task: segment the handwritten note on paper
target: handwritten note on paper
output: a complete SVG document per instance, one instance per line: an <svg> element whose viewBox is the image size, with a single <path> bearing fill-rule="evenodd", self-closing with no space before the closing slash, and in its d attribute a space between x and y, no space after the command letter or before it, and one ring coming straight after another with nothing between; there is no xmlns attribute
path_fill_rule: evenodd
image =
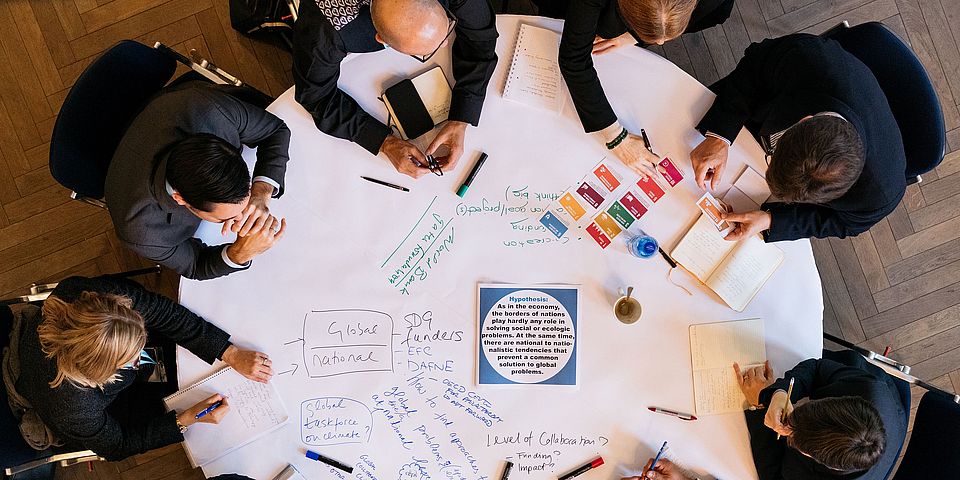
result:
<svg viewBox="0 0 960 480"><path fill-rule="evenodd" d="M558 64L559 33L523 23L520 28L519 34L506 84L504 88L503 98L528 105L553 111L559 111L563 105L562 88L563 82Z"/></svg>
<svg viewBox="0 0 960 480"><path fill-rule="evenodd" d="M441 264L453 249L456 239L453 217L439 211L435 196L418 220L379 267L385 272L387 282L403 295L410 295L414 286L427 280L434 268Z"/></svg>
<svg viewBox="0 0 960 480"><path fill-rule="evenodd" d="M272 392L267 385L261 383L247 381L228 388L224 395L228 398L232 409L241 420L246 429L252 432L279 424L286 420L287 416L280 405L272 400Z"/></svg>
<svg viewBox="0 0 960 480"><path fill-rule="evenodd" d="M762 320L758 319L745 320L697 325L691 325L689 329L693 375L697 415L721 414L742 411L745 401L737 381L732 365L737 362L742 368L763 364L766 358Z"/></svg>
<svg viewBox="0 0 960 480"><path fill-rule="evenodd" d="M756 235L741 241L740 245L727 257L705 283L712 289L733 308L738 311L742 311L758 292L783 260L784 255L782 250L765 242Z"/></svg>

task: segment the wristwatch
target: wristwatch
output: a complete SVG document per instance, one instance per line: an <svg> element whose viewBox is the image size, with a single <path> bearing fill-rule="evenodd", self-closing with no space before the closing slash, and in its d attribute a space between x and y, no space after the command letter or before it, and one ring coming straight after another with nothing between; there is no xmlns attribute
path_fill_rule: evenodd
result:
<svg viewBox="0 0 960 480"><path fill-rule="evenodd" d="M180 433L183 434L187 431L188 427L184 425L180 422L179 417L175 417L175 421Z"/></svg>

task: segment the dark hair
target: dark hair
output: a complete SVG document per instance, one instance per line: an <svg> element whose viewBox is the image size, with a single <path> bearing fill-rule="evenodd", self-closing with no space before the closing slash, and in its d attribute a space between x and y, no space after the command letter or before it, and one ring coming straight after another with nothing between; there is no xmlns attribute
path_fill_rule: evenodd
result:
<svg viewBox="0 0 960 480"><path fill-rule="evenodd" d="M878 412L869 402L859 397L835 397L809 401L796 407L792 413L785 418L784 424L792 430L792 435L788 439L789 445L806 454L825 466L842 471L866 470L874 465L881 457L886 447L884 426Z"/></svg>
<svg viewBox="0 0 960 480"><path fill-rule="evenodd" d="M240 150L217 136L203 133L190 135L173 145L168 156L165 175L167 181L173 189L177 191L191 207L204 211L211 211L214 203L238 204L250 194L250 175L246 164L240 154Z"/></svg>
<svg viewBox="0 0 960 480"><path fill-rule="evenodd" d="M774 151L766 176L771 192L776 198L789 203L796 202L822 204L840 197L852 187L861 174L864 164L864 148L858 133L851 123L835 116L822 115L810 118L791 127L780 138Z"/></svg>

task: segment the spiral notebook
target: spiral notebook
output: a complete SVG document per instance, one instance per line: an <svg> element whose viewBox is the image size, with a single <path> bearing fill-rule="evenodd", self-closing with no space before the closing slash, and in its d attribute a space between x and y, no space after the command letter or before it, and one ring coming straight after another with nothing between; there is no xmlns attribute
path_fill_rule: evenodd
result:
<svg viewBox="0 0 960 480"><path fill-rule="evenodd" d="M527 105L558 112L562 109L564 99L562 86L563 82L558 63L558 57L560 34L550 30L521 23L514 52L503 93L503 98Z"/></svg>
<svg viewBox="0 0 960 480"><path fill-rule="evenodd" d="M198 422L191 426L184 435L184 446L193 467L201 467L250 443L281 427L288 422L289 417L273 383L263 384L249 380L232 369L227 367L184 389L164 398L164 404L168 410L182 411L218 393L228 398L231 410L217 425Z"/></svg>

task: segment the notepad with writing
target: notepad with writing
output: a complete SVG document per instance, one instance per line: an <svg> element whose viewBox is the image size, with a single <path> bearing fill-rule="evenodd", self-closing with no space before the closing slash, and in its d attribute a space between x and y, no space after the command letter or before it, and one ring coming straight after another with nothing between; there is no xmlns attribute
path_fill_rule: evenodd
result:
<svg viewBox="0 0 960 480"><path fill-rule="evenodd" d="M226 397L231 410L217 425L198 422L191 426L184 435L185 449L194 467L202 466L238 449L283 426L288 420L288 414L273 384L262 384L245 378L231 368L227 367L200 381L165 398L164 403L168 410L183 411L218 393Z"/></svg>
<svg viewBox="0 0 960 480"><path fill-rule="evenodd" d="M729 306L737 311L743 311L760 290L772 274L778 269L784 258L783 251L771 244L766 243L757 235L736 242L724 240L724 234L718 231L709 217L701 214L697 221L684 236L669 255L711 289Z"/></svg>
<svg viewBox="0 0 960 480"><path fill-rule="evenodd" d="M741 391L732 365L737 362L742 369L762 365L766 359L763 322L759 319L752 319L696 325L690 325L689 330L692 367L697 415L705 415L738 412L749 406Z"/></svg>
<svg viewBox="0 0 960 480"><path fill-rule="evenodd" d="M382 98L388 110L392 123L398 130L402 138L407 140L416 138L431 130L438 124L448 119L452 95L452 90L441 68L437 66L411 79L403 80L385 90Z"/></svg>
<svg viewBox="0 0 960 480"><path fill-rule="evenodd" d="M503 98L524 104L557 112L561 110L563 103L562 79L558 63L558 57L560 34L550 30L526 24L520 24L516 45L504 89Z"/></svg>

